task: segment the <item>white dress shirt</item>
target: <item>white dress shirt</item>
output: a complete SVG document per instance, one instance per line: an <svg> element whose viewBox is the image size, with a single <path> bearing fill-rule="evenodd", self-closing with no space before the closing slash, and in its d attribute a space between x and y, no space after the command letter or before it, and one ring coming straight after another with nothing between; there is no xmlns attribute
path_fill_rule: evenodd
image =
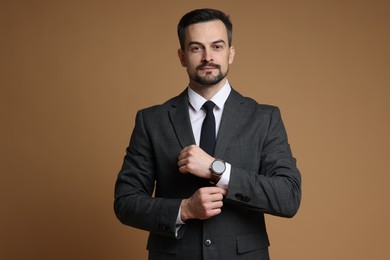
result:
<svg viewBox="0 0 390 260"><path fill-rule="evenodd" d="M188 86L188 94L190 106L189 107L189 114L196 145L200 146L199 145L202 125L206 115L206 111L202 107L207 100L197 93ZM221 89L221 90L214 95L210 100L216 104L213 111L215 117L216 129L216 136L218 136L219 127L220 125L225 103L231 91L231 86L227 80L225 84ZM226 170L222 175L220 180L216 184L216 186L223 188L227 190L230 178L231 166L230 164L225 162L226 166ZM179 211L176 222L176 236L178 231L182 224L186 224L180 219L181 209Z"/></svg>
<svg viewBox="0 0 390 260"><path fill-rule="evenodd" d="M189 111L190 119L195 140L196 144L199 146L202 125L206 115L206 111L202 107L207 100L197 93L188 86L188 94L190 106L189 107ZM215 118L216 128L216 136L218 136L219 127L220 125L224 107L226 101L231 91L231 86L227 80L225 84L221 89L221 90L214 95L210 100L214 102L216 105L213 110ZM222 176L220 181L215 185L222 188L227 189L230 177L231 165L226 162L226 169Z"/></svg>

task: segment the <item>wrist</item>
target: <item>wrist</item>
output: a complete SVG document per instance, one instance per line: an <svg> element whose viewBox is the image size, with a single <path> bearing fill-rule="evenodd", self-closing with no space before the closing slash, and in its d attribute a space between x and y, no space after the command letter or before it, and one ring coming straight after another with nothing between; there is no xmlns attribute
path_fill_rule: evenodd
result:
<svg viewBox="0 0 390 260"><path fill-rule="evenodd" d="M210 168L210 181L212 184L216 184L221 178L226 169L226 165L224 161L219 159L215 159L211 164L209 170Z"/></svg>
<svg viewBox="0 0 390 260"><path fill-rule="evenodd" d="M181 201L180 208L180 218L182 222L184 222L190 218L188 212L188 199L184 199Z"/></svg>

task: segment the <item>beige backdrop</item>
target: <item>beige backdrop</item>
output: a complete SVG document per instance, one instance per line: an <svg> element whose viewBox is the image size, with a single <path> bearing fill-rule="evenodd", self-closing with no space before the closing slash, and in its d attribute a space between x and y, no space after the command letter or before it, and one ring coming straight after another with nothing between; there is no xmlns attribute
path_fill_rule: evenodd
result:
<svg viewBox="0 0 390 260"><path fill-rule="evenodd" d="M267 215L272 259L326 260L333 259L390 260L390 193L389 189L390 105L390 2L377 0L355 1L340 0L254 1L144 1L44 1L2 0L0 6L0 107L1 111L0 204L0 259L68 260L73 259L146 259L146 232L124 226L117 221L113 212L113 196L114 184L133 126L135 113L138 109L162 102L182 91L187 83L187 77L177 58L176 25L181 16L191 9L203 7L219 8L230 14L234 24L234 43L237 53L229 78L233 86L242 93L264 103L278 105L281 109L293 150L303 177L303 199L301 209L295 218L288 220Z"/></svg>

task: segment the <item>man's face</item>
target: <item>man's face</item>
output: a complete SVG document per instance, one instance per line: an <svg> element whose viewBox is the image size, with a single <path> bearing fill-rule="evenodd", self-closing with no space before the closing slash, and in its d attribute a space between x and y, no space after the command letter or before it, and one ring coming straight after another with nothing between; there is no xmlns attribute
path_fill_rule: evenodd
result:
<svg viewBox="0 0 390 260"><path fill-rule="evenodd" d="M229 47L227 31L225 25L219 20L193 24L187 27L185 33L185 50L179 49L178 53L182 66L187 68L187 72L190 79L190 83L211 86L215 85L225 78L228 72L229 66L233 61L234 57L234 47Z"/></svg>

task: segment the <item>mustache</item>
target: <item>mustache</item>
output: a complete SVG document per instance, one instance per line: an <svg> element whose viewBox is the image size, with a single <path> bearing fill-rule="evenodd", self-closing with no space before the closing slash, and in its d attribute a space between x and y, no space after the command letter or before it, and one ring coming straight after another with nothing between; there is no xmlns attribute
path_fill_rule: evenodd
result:
<svg viewBox="0 0 390 260"><path fill-rule="evenodd" d="M200 65L195 68L198 70L200 70L204 68L205 67L213 67L217 69L220 69L221 66L217 64L211 63L206 63L201 65Z"/></svg>

